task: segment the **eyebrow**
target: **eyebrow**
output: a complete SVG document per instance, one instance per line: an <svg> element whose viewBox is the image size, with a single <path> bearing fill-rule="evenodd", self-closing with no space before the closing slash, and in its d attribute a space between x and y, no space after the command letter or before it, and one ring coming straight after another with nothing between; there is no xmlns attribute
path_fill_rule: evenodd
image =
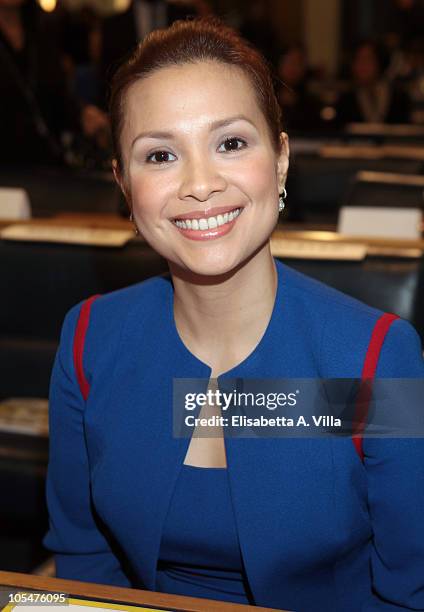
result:
<svg viewBox="0 0 424 612"><path fill-rule="evenodd" d="M214 131L220 128L225 127L237 121L246 121L256 129L257 129L255 125L249 118L242 114L234 116L224 119L212 122L209 126L210 131ZM131 148L133 148L134 144L139 140L143 138L164 139L168 139L173 140L175 137L173 133L164 131L146 131L138 134L134 139L131 144Z"/></svg>

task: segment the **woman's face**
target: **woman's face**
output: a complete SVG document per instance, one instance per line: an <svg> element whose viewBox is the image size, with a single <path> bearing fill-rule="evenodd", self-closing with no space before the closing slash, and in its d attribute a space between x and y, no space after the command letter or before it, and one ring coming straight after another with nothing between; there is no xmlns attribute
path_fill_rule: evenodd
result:
<svg viewBox="0 0 424 612"><path fill-rule="evenodd" d="M306 66L305 57L303 53L300 49L294 48L289 50L286 54L281 57L279 64L279 75L280 77L286 85L296 87L304 79L306 71Z"/></svg>
<svg viewBox="0 0 424 612"><path fill-rule="evenodd" d="M352 70L354 78L358 84L367 86L374 83L378 80L380 72L379 62L375 52L371 46L367 45L364 45L358 49L355 55L352 66Z"/></svg>
<svg viewBox="0 0 424 612"><path fill-rule="evenodd" d="M134 219L147 242L171 263L197 274L214 275L227 273L245 261L258 249L267 243L278 217L278 194L284 186L288 163L286 135L282 136L282 152L278 157L272 145L266 121L259 107L250 81L239 68L210 61L163 68L134 84L127 93L121 144L123 154L124 176L119 179L133 211Z"/></svg>

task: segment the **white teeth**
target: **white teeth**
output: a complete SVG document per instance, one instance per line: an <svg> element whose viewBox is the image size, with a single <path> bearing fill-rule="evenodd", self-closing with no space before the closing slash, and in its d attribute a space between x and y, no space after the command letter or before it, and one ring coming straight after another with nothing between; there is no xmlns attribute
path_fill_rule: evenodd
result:
<svg viewBox="0 0 424 612"><path fill-rule="evenodd" d="M206 218L197 219L175 220L176 226L182 229L201 230L214 229L227 223L231 222L241 213L242 209L239 208L229 213L226 213L222 215L220 214Z"/></svg>

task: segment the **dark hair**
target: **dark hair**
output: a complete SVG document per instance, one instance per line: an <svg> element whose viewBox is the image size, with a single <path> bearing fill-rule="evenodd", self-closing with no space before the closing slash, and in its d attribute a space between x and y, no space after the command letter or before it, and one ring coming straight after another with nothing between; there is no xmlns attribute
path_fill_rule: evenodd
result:
<svg viewBox="0 0 424 612"><path fill-rule="evenodd" d="M119 169L122 170L122 158L120 144L123 120L125 96L130 86L160 68L208 60L213 60L221 63L238 67L248 76L256 94L258 103L268 125L272 143L277 153L280 151L281 111L275 95L271 73L266 61L261 54L239 35L236 31L222 23L219 19L207 17L184 21L176 21L170 28L152 31L138 46L130 59L122 65L114 75L111 86L110 111L112 138Z"/></svg>

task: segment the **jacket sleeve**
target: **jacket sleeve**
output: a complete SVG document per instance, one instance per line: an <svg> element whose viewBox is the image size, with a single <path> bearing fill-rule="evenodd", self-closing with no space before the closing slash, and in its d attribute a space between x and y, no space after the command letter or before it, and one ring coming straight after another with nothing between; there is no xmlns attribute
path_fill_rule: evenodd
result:
<svg viewBox="0 0 424 612"><path fill-rule="evenodd" d="M375 596L366 608L366 612L412 610L424 610L424 437L410 438L364 438L365 467L367 472L369 509L374 533L371 566ZM424 364L420 339L411 325L399 319L390 328L381 351L377 372L377 377L396 378L413 378L424 379ZM424 401L418 408L424 410Z"/></svg>
<svg viewBox="0 0 424 612"><path fill-rule="evenodd" d="M63 326L60 344L55 360L51 379L49 407L49 436L50 440L48 473L47 478L47 503L49 511L49 530L44 539L44 545L55 553L56 575L61 578L121 586L131 585L110 545L93 511L91 498L89 465L84 433L84 403L75 375L73 360L73 340L80 307L76 306L68 313Z"/></svg>

